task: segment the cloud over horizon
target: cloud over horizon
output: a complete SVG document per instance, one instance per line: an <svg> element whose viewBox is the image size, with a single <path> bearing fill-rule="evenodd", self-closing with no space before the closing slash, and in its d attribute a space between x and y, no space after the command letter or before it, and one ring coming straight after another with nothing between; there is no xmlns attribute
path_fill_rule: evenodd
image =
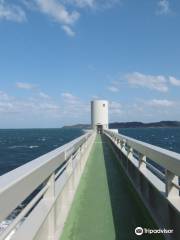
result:
<svg viewBox="0 0 180 240"><path fill-rule="evenodd" d="M57 125L57 123L63 122L67 124L80 123L86 123L90 122L90 102L86 100L80 98L76 96L69 92L62 92L60 95L60 100L55 99L47 94L39 91L39 95L35 95L34 97L28 97L20 98L12 96L5 92L0 91L0 109L1 117L0 121L4 118L10 114L13 114L13 118L17 119L17 122L21 122L21 119L27 119L25 118L33 119L36 121L40 120L44 121L48 118L49 122L55 121ZM170 99L162 98L154 98L150 99L141 99L131 102L124 104L119 101L109 101L109 107L110 121L141 121L145 122L149 121L172 120L177 120L178 114L178 110L180 106L180 101L175 101ZM25 120L23 127L28 127L27 123L29 122ZM25 91L28 89L24 88L22 89Z"/></svg>

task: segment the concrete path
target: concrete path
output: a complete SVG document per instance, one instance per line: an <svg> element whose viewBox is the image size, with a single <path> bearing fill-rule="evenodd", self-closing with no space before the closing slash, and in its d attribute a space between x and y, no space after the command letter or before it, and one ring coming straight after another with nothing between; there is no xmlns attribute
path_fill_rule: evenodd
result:
<svg viewBox="0 0 180 240"><path fill-rule="evenodd" d="M107 141L106 137L102 137L98 136L95 142L91 152L82 177L72 206L64 228L61 240L123 240L146 239L151 239L155 240L164 239L159 235L149 235L135 236L134 229L138 226L149 228L157 228L132 187L131 186L127 178L124 174L118 162Z"/></svg>

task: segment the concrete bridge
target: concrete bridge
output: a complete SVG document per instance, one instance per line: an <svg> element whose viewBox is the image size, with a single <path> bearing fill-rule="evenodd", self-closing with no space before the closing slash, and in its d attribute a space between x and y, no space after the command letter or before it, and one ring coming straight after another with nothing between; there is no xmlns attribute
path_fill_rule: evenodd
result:
<svg viewBox="0 0 180 240"><path fill-rule="evenodd" d="M92 106L92 120L93 130L85 132L82 136L0 177L0 222L4 221L21 206L25 206L15 216L13 221L0 233L0 240L58 240L89 240L96 239L100 240L159 239L167 239L180 240L180 187L178 179L180 175L180 154L175 153L119 134L117 131L108 129L106 116L107 112L106 102L98 102L99 106L103 107L103 115L100 108L97 112L97 103Z"/></svg>

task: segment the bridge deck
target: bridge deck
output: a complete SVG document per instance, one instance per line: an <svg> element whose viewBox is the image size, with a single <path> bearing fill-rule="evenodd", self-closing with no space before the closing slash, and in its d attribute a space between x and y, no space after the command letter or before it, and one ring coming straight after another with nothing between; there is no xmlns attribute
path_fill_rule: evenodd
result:
<svg viewBox="0 0 180 240"><path fill-rule="evenodd" d="M97 136L83 174L73 203L60 240L109 240L152 239L151 235L136 236L134 233L134 229L138 226L149 228L156 228L150 216L135 192L132 188L127 178L124 174L105 136ZM164 239L158 234L153 235L153 239Z"/></svg>

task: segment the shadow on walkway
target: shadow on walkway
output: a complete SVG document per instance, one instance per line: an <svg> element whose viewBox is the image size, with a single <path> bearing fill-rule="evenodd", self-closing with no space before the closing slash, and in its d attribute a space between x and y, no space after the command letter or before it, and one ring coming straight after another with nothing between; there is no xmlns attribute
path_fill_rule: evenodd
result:
<svg viewBox="0 0 180 240"><path fill-rule="evenodd" d="M102 135L102 139L103 149L107 179L108 185L111 204L113 218L116 237L116 240L122 240L147 239L160 240L165 238L159 234L154 235L146 234L139 236L135 235L134 229L139 226L146 228L154 229L158 228L153 221L150 215L139 198L139 197L133 188L130 182L125 174L122 169L116 157L111 148L110 141L105 135Z"/></svg>

